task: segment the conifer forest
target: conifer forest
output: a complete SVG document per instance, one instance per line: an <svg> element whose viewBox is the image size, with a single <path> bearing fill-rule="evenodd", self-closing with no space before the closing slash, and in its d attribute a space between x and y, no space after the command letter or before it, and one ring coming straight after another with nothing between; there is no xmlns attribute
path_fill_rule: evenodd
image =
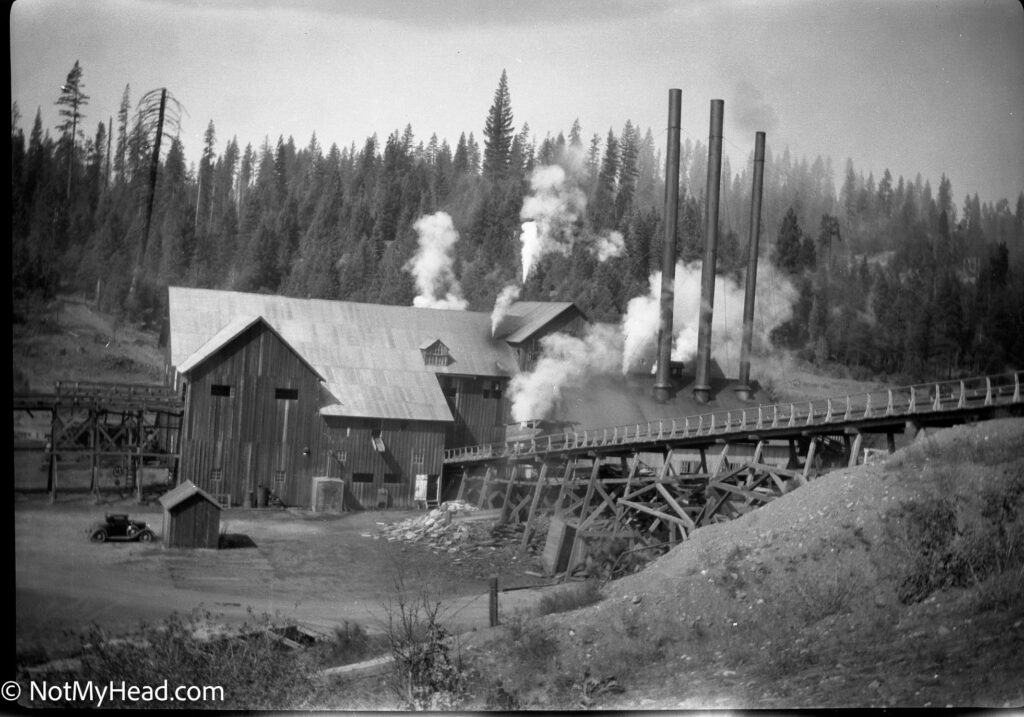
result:
<svg viewBox="0 0 1024 717"><path fill-rule="evenodd" d="M178 134L183 109L172 88L148 90L126 87L119 108L90 106L84 69L76 63L54 95L61 122L45 128L37 110L27 138L20 126L22 108L12 104L12 291L16 301L76 290L96 300L101 309L159 327L166 313L166 286L176 285L410 306L419 291L409 264L417 250L417 221L426 216L446 212L459 238L451 247L451 271L470 310L490 311L503 287L521 280L524 211L545 168L560 167L572 195L572 222L557 229L572 240L542 255L521 287L520 300L574 301L593 321L619 322L631 298L646 293L663 256L664 161L653 132L624 118L620 128L585 128L580 120L553 136L538 137L514 110L510 85L502 72L487 117L465 117L466 131L456 137L418 136L412 126L389 129L344 147L322 147L317 138L266 137L255 147L209 119L198 165L189 162ZM794 286L791 315L771 331L772 346L816 364L846 366L855 377L943 378L1018 368L1024 351L1024 191L1014 198L958 196L953 178L864 174L851 159L795 157L768 138L761 223L761 268ZM724 137L728 146L752 148L743 167L722 163L718 272L738 279L746 269L753 165L752 138ZM682 145L677 255L683 263L701 261L708 152L704 127L688 128ZM601 237L617 236L619 252L593 252Z"/></svg>

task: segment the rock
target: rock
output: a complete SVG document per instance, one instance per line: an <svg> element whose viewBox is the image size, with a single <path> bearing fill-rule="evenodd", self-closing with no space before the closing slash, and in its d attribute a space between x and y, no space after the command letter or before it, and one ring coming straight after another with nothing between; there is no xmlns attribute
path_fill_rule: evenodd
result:
<svg viewBox="0 0 1024 717"><path fill-rule="evenodd" d="M877 690L880 688L880 684L878 680L874 680L867 686L871 690Z"/></svg>
<svg viewBox="0 0 1024 717"><path fill-rule="evenodd" d="M948 635L951 631L948 627L944 626L940 626L938 629L938 633L941 637L942 636Z"/></svg>
<svg viewBox="0 0 1024 717"><path fill-rule="evenodd" d="M642 596L638 595L637 595L632 598L632 603L635 604L639 604L642 600Z"/></svg>

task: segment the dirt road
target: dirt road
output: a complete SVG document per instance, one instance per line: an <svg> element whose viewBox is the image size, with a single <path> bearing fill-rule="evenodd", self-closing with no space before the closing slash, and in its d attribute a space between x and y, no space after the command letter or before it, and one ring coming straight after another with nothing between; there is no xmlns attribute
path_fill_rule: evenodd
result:
<svg viewBox="0 0 1024 717"><path fill-rule="evenodd" d="M86 529L107 512L125 512L148 521L161 534L162 516L157 506L138 506L128 501L96 506L81 496L52 506L44 496L19 497L15 509L17 646L19 654L45 649L52 658L78 646L67 634L94 623L114 632L126 632L143 621L157 621L173 612L207 610L224 623L238 623L253 613L275 615L328 632L345 620L357 621L372 631L386 615L386 604L396 596L396 579L444 601L449 621L460 631L489 625L488 585L491 574L497 575L502 589L544 582L523 572L537 569L531 561L521 565L502 547L480 549L471 556L435 552L420 544L388 541L378 536L381 525L401 521L416 513L397 511L353 513L325 516L297 510L231 510L222 514L222 531L252 546L221 550L180 550L163 548L161 542L92 544ZM503 616L527 609L539 596L535 590L502 591L498 605Z"/></svg>

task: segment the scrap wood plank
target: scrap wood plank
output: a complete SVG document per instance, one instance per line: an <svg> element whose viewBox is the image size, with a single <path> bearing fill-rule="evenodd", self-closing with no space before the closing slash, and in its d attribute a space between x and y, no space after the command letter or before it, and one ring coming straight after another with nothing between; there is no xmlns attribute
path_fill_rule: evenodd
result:
<svg viewBox="0 0 1024 717"><path fill-rule="evenodd" d="M628 467L628 471L623 470L627 473L625 487L623 493L623 497L629 496L630 488L635 477L640 462L639 458L639 454L634 454L633 457L632 465ZM615 529L616 535L622 522L623 510L621 506L616 505L615 510L616 518ZM624 456L620 459L623 469L627 468L627 461Z"/></svg>
<svg viewBox="0 0 1024 717"><path fill-rule="evenodd" d="M768 493L763 493L738 487L724 482L715 481L708 485L713 488L730 492L731 493L745 497L751 500L758 500L766 503L774 500L776 496Z"/></svg>
<svg viewBox="0 0 1024 717"><path fill-rule="evenodd" d="M682 519L676 516L672 516L667 513L653 509L643 504L630 501L623 501L618 501L625 506L655 517L663 521L671 522L680 525L686 525Z"/></svg>
<svg viewBox="0 0 1024 717"><path fill-rule="evenodd" d="M685 511L676 500L661 483L655 485L658 491L665 499L669 504L679 515L683 523L689 530L693 530L695 526L690 518Z"/></svg>
<svg viewBox="0 0 1024 717"><path fill-rule="evenodd" d="M548 470L548 465L545 461L542 466L538 480L532 498L532 502L527 522L519 549L518 554L520 558L524 555L530 539L534 523L537 506L543 485L546 479Z"/></svg>
<svg viewBox="0 0 1024 717"><path fill-rule="evenodd" d="M494 470L492 466L488 466L486 469L477 503L477 509L482 508L486 496L489 488L489 484L492 478L493 470Z"/></svg>
<svg viewBox="0 0 1024 717"><path fill-rule="evenodd" d="M787 477L794 478L801 475L800 471L791 469L783 468L773 465L761 462L748 463L749 467L759 471L764 471Z"/></svg>
<svg viewBox="0 0 1024 717"><path fill-rule="evenodd" d="M696 522L698 527L708 524L713 518L722 505L728 499L729 494L725 492L718 493L712 489L709 484L709 491L710 495L709 499L704 505L701 511L698 515Z"/></svg>

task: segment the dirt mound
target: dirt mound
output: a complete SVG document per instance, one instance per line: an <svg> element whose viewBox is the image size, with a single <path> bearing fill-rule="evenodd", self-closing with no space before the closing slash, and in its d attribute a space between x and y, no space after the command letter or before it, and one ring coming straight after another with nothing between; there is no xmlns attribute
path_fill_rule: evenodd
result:
<svg viewBox="0 0 1024 717"><path fill-rule="evenodd" d="M522 704L549 699L553 691L578 697L577 706L635 709L666 708L766 708L873 706L1003 706L1024 704L1024 454L1024 419L1007 419L944 430L876 464L833 472L739 519L699 529L686 542L633 575L605 585L600 604L538 621L560 647L545 669L563 682L520 685ZM614 677L625 690L620 694L585 694L589 683ZM512 659L530 663L527 646L521 635L513 642Z"/></svg>

